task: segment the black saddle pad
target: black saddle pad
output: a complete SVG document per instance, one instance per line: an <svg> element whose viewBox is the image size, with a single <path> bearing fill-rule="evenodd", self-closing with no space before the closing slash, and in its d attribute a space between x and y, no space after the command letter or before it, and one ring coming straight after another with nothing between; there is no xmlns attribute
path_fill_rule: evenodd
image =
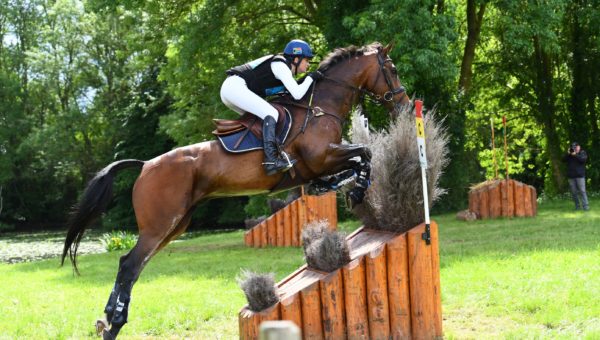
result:
<svg viewBox="0 0 600 340"><path fill-rule="evenodd" d="M216 136L226 151L234 153L240 153L263 149L263 141L246 129L224 136ZM277 136L279 142L283 144L288 136L292 124L292 118L290 112L285 108L285 118L283 126L280 133Z"/></svg>

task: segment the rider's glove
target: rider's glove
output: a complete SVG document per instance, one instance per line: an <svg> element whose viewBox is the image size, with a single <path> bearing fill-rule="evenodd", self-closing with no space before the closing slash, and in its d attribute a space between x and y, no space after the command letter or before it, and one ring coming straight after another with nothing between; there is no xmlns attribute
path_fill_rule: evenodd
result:
<svg viewBox="0 0 600 340"><path fill-rule="evenodd" d="M322 73L319 71L309 72L308 76L310 76L315 82L323 79L324 77L323 73Z"/></svg>

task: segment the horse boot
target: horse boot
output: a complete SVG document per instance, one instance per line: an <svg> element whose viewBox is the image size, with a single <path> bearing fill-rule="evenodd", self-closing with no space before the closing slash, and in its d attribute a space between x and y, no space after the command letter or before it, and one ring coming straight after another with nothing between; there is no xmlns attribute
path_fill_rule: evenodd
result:
<svg viewBox="0 0 600 340"><path fill-rule="evenodd" d="M276 120L271 116L266 116L263 122L263 146L265 155L265 159L262 164L266 172L269 176L279 172L284 172L290 170L297 160L290 159L288 155L283 151L279 152L279 146L276 137Z"/></svg>

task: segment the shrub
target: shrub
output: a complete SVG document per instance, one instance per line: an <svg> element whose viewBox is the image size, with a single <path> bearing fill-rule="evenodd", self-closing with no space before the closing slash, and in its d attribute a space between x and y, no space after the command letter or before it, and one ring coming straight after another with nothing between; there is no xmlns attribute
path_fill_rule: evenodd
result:
<svg viewBox="0 0 600 340"><path fill-rule="evenodd" d="M137 241L137 236L129 232L125 231L111 231L113 232L103 234L101 238L101 242L107 251L129 250L134 247Z"/></svg>

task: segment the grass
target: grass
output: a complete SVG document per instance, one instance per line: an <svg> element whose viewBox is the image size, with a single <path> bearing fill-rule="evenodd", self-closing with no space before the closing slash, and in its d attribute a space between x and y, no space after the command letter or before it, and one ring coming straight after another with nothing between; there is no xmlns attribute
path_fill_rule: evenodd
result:
<svg viewBox="0 0 600 340"><path fill-rule="evenodd" d="M467 222L456 221L452 213L434 217L440 226L441 272L445 338L451 339L534 339L538 338L567 339L600 339L600 213L593 209L600 206L600 200L594 200L591 205L593 210L587 213L571 211L571 202L559 201L543 203L536 218ZM299 248L250 249L243 246L242 230L204 235L173 243L150 261L133 290L129 321L121 333L123 339L167 338L234 339L238 334L237 313L245 303L245 299L235 280L242 268L263 272L274 272L277 279L282 279L304 262ZM94 337L93 321L100 317L113 284L120 252L82 256L79 261L82 276L76 278L68 266L60 268L56 259L12 265L0 264L0 307L0 338L55 339ZM360 224L353 221L341 224L340 229L350 232Z"/></svg>

